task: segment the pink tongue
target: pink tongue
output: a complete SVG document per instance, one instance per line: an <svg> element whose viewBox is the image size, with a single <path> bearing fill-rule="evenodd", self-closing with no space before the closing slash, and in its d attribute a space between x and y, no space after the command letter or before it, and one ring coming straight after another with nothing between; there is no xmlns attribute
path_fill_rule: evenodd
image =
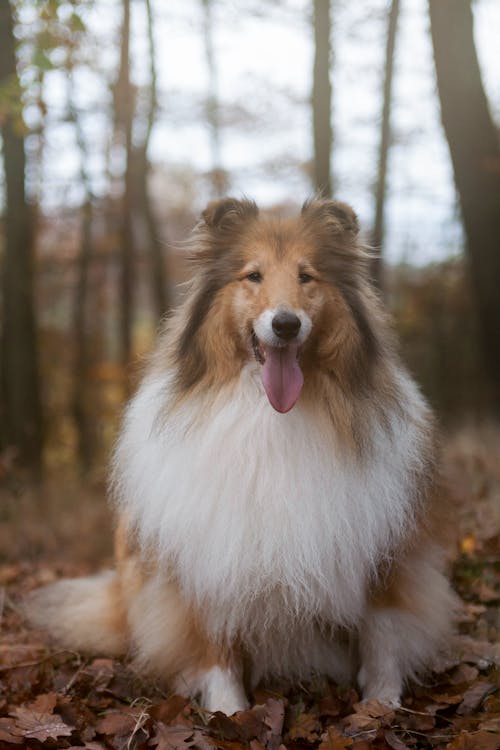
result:
<svg viewBox="0 0 500 750"><path fill-rule="evenodd" d="M289 345L281 348L263 346L265 358L261 373L263 384L270 402L274 409L281 413L286 413L294 406L300 394L304 382L302 372L297 361L297 345Z"/></svg>

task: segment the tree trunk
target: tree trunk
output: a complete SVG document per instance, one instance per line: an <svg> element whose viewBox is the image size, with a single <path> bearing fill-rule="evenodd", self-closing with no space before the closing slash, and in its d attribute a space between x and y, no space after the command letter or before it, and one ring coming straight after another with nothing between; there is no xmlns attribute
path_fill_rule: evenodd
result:
<svg viewBox="0 0 500 750"><path fill-rule="evenodd" d="M209 80L208 87L208 95L206 103L206 114L210 137L211 159L212 164L211 173L212 190L214 197L221 197L228 190L227 175L222 166L220 139L220 124L218 98L217 71L213 40L212 0L202 0L204 15L204 32L205 56Z"/></svg>
<svg viewBox="0 0 500 750"><path fill-rule="evenodd" d="M312 101L313 118L314 158L314 173L313 177L315 189L327 198L332 196L332 185L330 169L332 137L331 112L331 89L330 74L331 40L330 0L314 0L314 14L313 19L315 48Z"/></svg>
<svg viewBox="0 0 500 750"><path fill-rule="evenodd" d="M33 285L33 216L25 194L25 175L26 161L22 131L23 125L20 113L11 113L2 122L3 155L5 174L6 204L3 276L3 324L1 346L2 426L2 441L5 446L11 446L16 450L21 464L37 471L41 468L42 426ZM7 84L19 86L16 67L15 43L12 14L9 2L0 2L0 87Z"/></svg>
<svg viewBox="0 0 500 750"><path fill-rule="evenodd" d="M133 220L132 216L134 179L132 133L135 103L134 93L130 79L130 0L122 0L123 16L120 47L120 67L115 92L115 116L117 128L120 134L124 149L125 161L123 179L123 189L120 224L121 265L120 286L120 336L122 364L126 371L131 360L132 353L133 293L133 273L134 251Z"/></svg>
<svg viewBox="0 0 500 750"><path fill-rule="evenodd" d="M97 438L91 413L87 375L90 364L88 337L88 322L87 317L89 289L89 275L92 258L93 196L89 177L86 166L89 156L81 126L79 116L74 105L74 87L72 73L68 72L68 99L69 119L75 125L77 143L80 157L80 180L85 191L85 201L81 209L80 244L77 266L77 275L73 307L73 325L74 347L72 411L77 433L77 455L79 467L82 474L86 474L91 467L96 450L96 442Z"/></svg>
<svg viewBox="0 0 500 750"><path fill-rule="evenodd" d="M429 0L432 38L442 120L449 146L456 184L460 200L472 281L474 287L480 327L480 340L484 366L496 408L500 413L500 297L498 289L500 277L500 150L497 130L491 116L483 86L473 36L473 18L470 0Z"/></svg>
<svg viewBox="0 0 500 750"><path fill-rule="evenodd" d="M400 4L398 0L392 0L388 20L385 60L385 72L383 92L383 103L380 136L379 154L377 180L375 191L375 219L372 239L372 243L379 253L373 265L373 277L377 285L381 288L383 264L381 253L383 244L385 224L384 215L387 184L387 170L388 156L391 139L391 103L395 45Z"/></svg>
<svg viewBox="0 0 500 750"><path fill-rule="evenodd" d="M155 312L158 320L168 311L169 303L167 281L164 258L164 246L161 241L159 225L155 214L152 200L149 189L149 179L151 167L148 157L148 151L151 134L157 114L157 85L156 56L153 29L153 20L151 0L145 0L146 7L150 62L150 86L146 127L144 139L137 153L137 180L138 208L143 217L147 236L147 240L150 257L150 278Z"/></svg>

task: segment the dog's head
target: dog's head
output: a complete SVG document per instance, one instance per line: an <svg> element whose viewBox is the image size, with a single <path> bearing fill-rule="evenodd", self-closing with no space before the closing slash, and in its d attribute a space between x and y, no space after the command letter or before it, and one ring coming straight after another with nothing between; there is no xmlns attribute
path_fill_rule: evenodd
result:
<svg viewBox="0 0 500 750"><path fill-rule="evenodd" d="M188 389L206 377L210 382L235 376L249 359L260 364L262 380L270 403L278 412L286 412L292 408L300 395L308 370L321 368L336 377L360 378L363 373L354 371L367 366L366 360L375 355L377 343L371 322L365 277L367 255L359 243L357 217L350 207L337 201L314 199L305 204L299 217L284 219L269 215L261 215L253 202L228 198L208 204L196 233L194 260L197 269L192 298L188 303L187 314L178 342L180 382Z"/></svg>

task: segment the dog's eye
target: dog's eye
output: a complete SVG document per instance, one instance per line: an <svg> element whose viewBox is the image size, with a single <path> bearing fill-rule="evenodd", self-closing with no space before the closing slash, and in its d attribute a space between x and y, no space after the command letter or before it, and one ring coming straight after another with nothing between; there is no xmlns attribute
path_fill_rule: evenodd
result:
<svg viewBox="0 0 500 750"><path fill-rule="evenodd" d="M299 280L300 284L306 284L312 281L313 281L313 277L305 272L301 272L299 275Z"/></svg>
<svg viewBox="0 0 500 750"><path fill-rule="evenodd" d="M244 278L254 283L260 283L262 280L262 276L260 272L259 271L255 271L250 273Z"/></svg>

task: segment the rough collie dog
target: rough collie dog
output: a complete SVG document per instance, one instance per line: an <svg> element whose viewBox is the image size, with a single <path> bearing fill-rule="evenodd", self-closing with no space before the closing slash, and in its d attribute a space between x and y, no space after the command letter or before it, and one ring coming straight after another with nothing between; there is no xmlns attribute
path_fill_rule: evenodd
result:
<svg viewBox="0 0 500 750"><path fill-rule="evenodd" d="M112 655L131 654L142 671L165 680L174 691L197 697L206 709L231 713L247 706L246 688L273 676L300 680L320 672L343 684L356 679L364 697L397 704L406 681L430 665L448 633L454 598L441 571L436 522L435 450L432 414L398 358L385 314L367 279L368 256L359 241L356 214L344 203L317 199L307 202L297 219L261 215L253 201L226 199L208 205L193 240L194 275L180 307L167 322L139 388L127 409L114 460L112 488L119 514L115 571L84 579L59 582L35 594L30 606L32 617L65 646Z"/></svg>

